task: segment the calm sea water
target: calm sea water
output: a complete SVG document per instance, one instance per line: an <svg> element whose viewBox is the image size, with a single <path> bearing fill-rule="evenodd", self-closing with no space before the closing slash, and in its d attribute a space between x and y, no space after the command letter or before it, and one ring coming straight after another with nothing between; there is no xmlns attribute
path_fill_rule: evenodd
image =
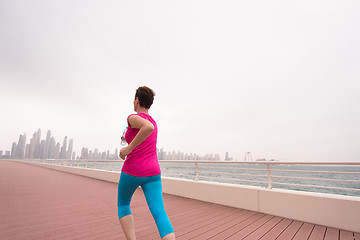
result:
<svg viewBox="0 0 360 240"><path fill-rule="evenodd" d="M273 188L312 192L327 193L354 196L360 196L360 166L352 166L334 165L330 166L318 165L271 165L272 174ZM263 187L266 188L268 184L266 165L262 164L227 164L199 163L199 180L246 185ZM161 163L162 176L189 179L194 180L196 176L194 163ZM122 162L113 162L111 163L96 163L96 168L112 171L120 172L122 166ZM353 190L346 190L322 188L307 186L299 186L283 185L278 183L283 183L309 185L314 185L332 187L348 188ZM359 182L345 182L329 181L324 179L350 180ZM311 173L305 172L291 172L292 170L303 171L312 171ZM355 173L359 174L339 174L334 172ZM318 178L323 180L301 179L301 178ZM253 182L247 182L251 180L258 181L262 181L265 183ZM89 163L88 167L94 168L93 163ZM279 177L296 177L292 179L282 178ZM85 163L81 163L80 166L85 166ZM255 175L265 175L263 176L252 176ZM318 172L328 172L326 173L316 173Z"/></svg>

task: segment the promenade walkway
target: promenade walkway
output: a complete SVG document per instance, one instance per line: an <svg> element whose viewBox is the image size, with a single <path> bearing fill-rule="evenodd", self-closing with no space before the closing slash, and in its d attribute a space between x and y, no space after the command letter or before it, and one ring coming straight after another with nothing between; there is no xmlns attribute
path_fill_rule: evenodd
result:
<svg viewBox="0 0 360 240"><path fill-rule="evenodd" d="M117 184L53 170L18 162L4 161L0 160L0 240L35 239L102 239L106 240L119 239L125 239L118 220L116 203L117 193ZM175 229L177 239L213 239L217 240L228 239L293 239L360 240L360 234L301 222L293 220L230 207L164 194L164 198L166 209ZM134 194L132 205L136 226L137 238L145 240L160 239L154 222L148 209L142 192L139 188Z"/></svg>

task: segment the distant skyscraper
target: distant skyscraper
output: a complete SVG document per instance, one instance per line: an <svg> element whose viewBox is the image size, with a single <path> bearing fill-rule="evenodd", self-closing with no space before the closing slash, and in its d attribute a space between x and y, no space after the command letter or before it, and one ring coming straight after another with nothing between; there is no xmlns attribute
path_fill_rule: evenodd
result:
<svg viewBox="0 0 360 240"><path fill-rule="evenodd" d="M57 143L55 147L54 157L55 159L59 159L60 157L60 143Z"/></svg>
<svg viewBox="0 0 360 240"><path fill-rule="evenodd" d="M60 155L60 159L66 159L66 157L67 149L66 151L67 145L67 136L65 136L63 143L63 145L61 149Z"/></svg>
<svg viewBox="0 0 360 240"><path fill-rule="evenodd" d="M23 157L27 158L30 158L30 144L26 144L25 151L25 156Z"/></svg>
<svg viewBox="0 0 360 240"><path fill-rule="evenodd" d="M48 130L46 139L45 154L45 158L50 158L50 154L51 142L51 132L52 131Z"/></svg>
<svg viewBox="0 0 360 240"><path fill-rule="evenodd" d="M227 151L225 154L225 161L228 161L229 159L229 153Z"/></svg>
<svg viewBox="0 0 360 240"><path fill-rule="evenodd" d="M33 159L35 155L35 142L36 134L35 132L30 140L30 144L29 157L31 159Z"/></svg>
<svg viewBox="0 0 360 240"><path fill-rule="evenodd" d="M34 158L40 158L40 147L41 135L41 131L39 128L38 130L35 134L36 138L35 136L35 145Z"/></svg>
<svg viewBox="0 0 360 240"><path fill-rule="evenodd" d="M73 144L73 139L70 139L67 153L67 159L71 159L72 158Z"/></svg>
<svg viewBox="0 0 360 240"><path fill-rule="evenodd" d="M84 146L81 151L81 155L80 158L83 159L89 159L89 155L88 148L84 148Z"/></svg>
<svg viewBox="0 0 360 240"><path fill-rule="evenodd" d="M106 155L107 156L105 151L103 152L102 153L100 159L106 159Z"/></svg>
<svg viewBox="0 0 360 240"><path fill-rule="evenodd" d="M55 137L51 137L51 138L49 146L49 153L48 158L51 159L55 159L55 158L56 142L54 138Z"/></svg>
<svg viewBox="0 0 360 240"><path fill-rule="evenodd" d="M40 147L39 158L41 159L45 159L46 157L46 142L45 140L41 140Z"/></svg>
<svg viewBox="0 0 360 240"><path fill-rule="evenodd" d="M39 128L38 131L34 133L32 138L30 140L30 145L29 158L33 159L34 158L39 158L40 156L40 147L41 131Z"/></svg>
<svg viewBox="0 0 360 240"><path fill-rule="evenodd" d="M25 132L24 135L20 135L19 138L16 151L15 157L19 159L22 159L24 156L25 149L26 137Z"/></svg>
<svg viewBox="0 0 360 240"><path fill-rule="evenodd" d="M98 154L98 149L96 148L94 149L93 158L91 159L99 159L98 155L99 153Z"/></svg>
<svg viewBox="0 0 360 240"><path fill-rule="evenodd" d="M117 147L115 150L115 159L119 159L119 155Z"/></svg>
<svg viewBox="0 0 360 240"><path fill-rule="evenodd" d="M160 160L164 160L164 152L162 147L159 151L158 149L158 159Z"/></svg>
<svg viewBox="0 0 360 240"><path fill-rule="evenodd" d="M14 158L12 159L16 158L17 147L17 143L15 141L12 145L11 154L11 158Z"/></svg>

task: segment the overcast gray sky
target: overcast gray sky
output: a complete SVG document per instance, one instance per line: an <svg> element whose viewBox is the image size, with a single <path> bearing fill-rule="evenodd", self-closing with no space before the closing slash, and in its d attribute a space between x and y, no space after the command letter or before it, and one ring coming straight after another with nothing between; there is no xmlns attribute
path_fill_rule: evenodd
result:
<svg viewBox="0 0 360 240"><path fill-rule="evenodd" d="M245 152L251 152L253 158L277 159L284 161L360 161L360 43L360 0L246 1L173 1L169 0L151 1L70 1L0 0L0 77L1 85L0 150L10 150L12 142L17 141L19 134L26 133L28 142L33 133L41 127L43 139L49 128L59 143L66 136L74 139L74 147L78 155L82 146L112 151L119 146L120 136L126 124L126 117L134 111L132 104L136 87L143 85L153 88L157 94L150 112L159 124L158 146L167 151L173 150L199 154L218 153L223 158L227 150L235 158L242 160Z"/></svg>

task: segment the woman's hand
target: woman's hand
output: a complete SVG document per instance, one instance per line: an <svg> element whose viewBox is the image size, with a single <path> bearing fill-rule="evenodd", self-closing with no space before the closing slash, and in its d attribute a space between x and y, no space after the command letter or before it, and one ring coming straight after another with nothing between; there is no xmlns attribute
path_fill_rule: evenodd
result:
<svg viewBox="0 0 360 240"><path fill-rule="evenodd" d="M124 160L125 160L126 156L131 153L132 149L128 146L126 147L125 147L120 150L119 157Z"/></svg>

